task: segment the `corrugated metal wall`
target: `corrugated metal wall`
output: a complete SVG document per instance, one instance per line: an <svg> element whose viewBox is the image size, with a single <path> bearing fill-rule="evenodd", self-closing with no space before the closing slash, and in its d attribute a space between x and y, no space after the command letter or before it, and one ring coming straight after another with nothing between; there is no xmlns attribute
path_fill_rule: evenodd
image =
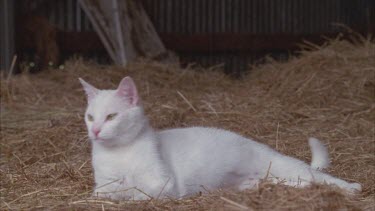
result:
<svg viewBox="0 0 375 211"><path fill-rule="evenodd" d="M371 21L371 14L368 8L374 9L374 0L303 0L194 0L182 0L178 1L172 0L143 0L145 8L159 33L196 34L227 33L279 34L285 33L290 34L316 34L337 32L340 28L334 23L343 23L350 26L367 26ZM219 63L224 63L227 72L235 72L237 75L241 70L246 69L247 65L259 59L262 55L227 52L215 53L213 52L208 54L184 53L184 58L190 62L197 62L205 66L209 66Z"/></svg>
<svg viewBox="0 0 375 211"><path fill-rule="evenodd" d="M142 0L146 10L159 33L167 33L191 35L197 34L226 33L278 34L282 33L293 34L317 34L335 32L340 29L333 23L343 23L349 26L365 28L370 25L374 25L374 0L276 0ZM44 12L51 22L57 25L61 30L70 31L92 31L92 26L78 5L77 0L57 0L48 2L48 7ZM248 64L259 58L260 55L226 52L216 53L212 52L204 54L188 53L181 54L184 60L191 62L196 62L206 66L224 63L227 70L237 72L245 69ZM42 0L33 1L34 8L41 2L47 2Z"/></svg>
<svg viewBox="0 0 375 211"><path fill-rule="evenodd" d="M364 9L374 5L373 0L297 0L182 0L178 1L172 0L143 0L145 8L153 21L158 31L164 33L174 33L176 32L185 34L229 32L238 33L287 33L298 34L328 32L333 32L337 30L331 23L345 23L350 25L355 24L365 25L369 22L370 14Z"/></svg>

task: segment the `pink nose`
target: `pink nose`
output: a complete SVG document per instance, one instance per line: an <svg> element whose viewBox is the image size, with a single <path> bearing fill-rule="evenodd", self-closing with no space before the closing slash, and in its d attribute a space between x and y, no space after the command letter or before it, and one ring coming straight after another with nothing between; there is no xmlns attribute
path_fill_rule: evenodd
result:
<svg viewBox="0 0 375 211"><path fill-rule="evenodd" d="M92 131L95 135L97 137L101 130L100 128L93 128Z"/></svg>

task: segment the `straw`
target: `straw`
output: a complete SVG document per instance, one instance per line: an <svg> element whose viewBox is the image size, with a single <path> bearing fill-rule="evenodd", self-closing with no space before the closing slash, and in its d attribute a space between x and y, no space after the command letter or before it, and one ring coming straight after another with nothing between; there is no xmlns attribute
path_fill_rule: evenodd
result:
<svg viewBox="0 0 375 211"><path fill-rule="evenodd" d="M375 187L375 51L375 42L369 38L354 42L336 39L321 46L304 44L299 56L293 57L286 62L278 62L269 58L264 64L253 66L251 71L240 80L231 79L215 68L204 70L183 69L176 65L155 63L141 60L125 68L98 65L93 62L75 59L65 62L65 70L46 70L34 75L24 73L10 77L12 92L8 88L5 77L1 77L1 134L0 179L1 209L24 210L29 209L82 210L242 210L247 209L262 210L349 210L374 209ZM315 137L327 144L331 157L331 167L329 173L345 180L362 183L363 191L360 195L347 195L337 188L324 185L315 185L302 189L272 184L266 180L255 189L242 191L220 190L180 199L155 199L144 201L111 201L107 199L91 199L94 185L90 154L91 149L87 136L83 118L86 102L84 92L78 80L79 76L100 89L114 89L124 76L130 76L135 80L146 112L152 125L157 129L191 126L212 126L230 130L268 145L283 153L309 162L311 154L307 142L307 137Z"/></svg>

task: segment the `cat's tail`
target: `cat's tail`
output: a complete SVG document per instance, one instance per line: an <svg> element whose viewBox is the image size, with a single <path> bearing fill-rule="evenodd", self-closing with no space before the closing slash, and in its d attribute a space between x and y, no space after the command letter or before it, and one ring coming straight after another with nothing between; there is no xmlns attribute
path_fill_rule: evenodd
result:
<svg viewBox="0 0 375 211"><path fill-rule="evenodd" d="M318 139L314 138L309 138L308 142L311 149L312 155L311 167L314 169L324 169L328 167L330 163L330 161L328 151L327 149Z"/></svg>

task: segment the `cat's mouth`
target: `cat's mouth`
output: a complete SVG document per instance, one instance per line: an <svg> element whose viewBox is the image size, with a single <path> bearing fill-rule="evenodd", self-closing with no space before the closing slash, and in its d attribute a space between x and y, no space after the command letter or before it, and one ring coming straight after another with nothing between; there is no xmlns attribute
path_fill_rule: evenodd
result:
<svg viewBox="0 0 375 211"><path fill-rule="evenodd" d="M99 144L103 146L110 147L114 146L117 143L112 140L114 139L109 139L97 137L91 140L93 141L93 142L97 144Z"/></svg>
<svg viewBox="0 0 375 211"><path fill-rule="evenodd" d="M91 134L90 135L90 139L95 142L99 143L112 142L110 141L114 138L106 136L102 135L101 137L101 135L95 136Z"/></svg>
<svg viewBox="0 0 375 211"><path fill-rule="evenodd" d="M93 138L92 139L92 140L100 143L103 143L108 141L109 140L101 137L95 137Z"/></svg>
<svg viewBox="0 0 375 211"><path fill-rule="evenodd" d="M101 142L108 142L108 139L101 138L97 138L96 141Z"/></svg>

